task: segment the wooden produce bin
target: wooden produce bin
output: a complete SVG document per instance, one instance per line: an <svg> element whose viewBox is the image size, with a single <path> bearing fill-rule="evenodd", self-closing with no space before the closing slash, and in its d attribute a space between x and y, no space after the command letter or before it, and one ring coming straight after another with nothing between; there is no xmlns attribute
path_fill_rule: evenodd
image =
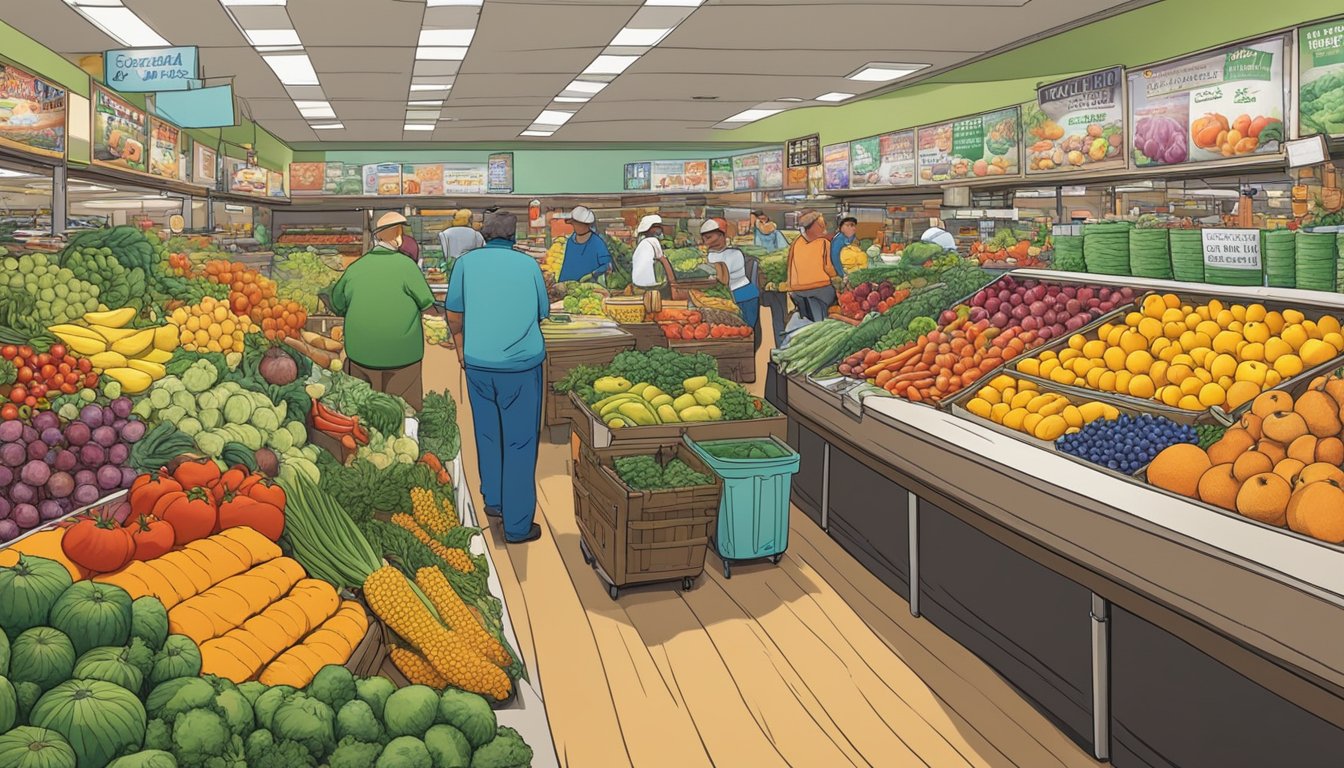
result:
<svg viewBox="0 0 1344 768"><path fill-rule="evenodd" d="M679 442L684 434L699 442L711 440L757 438L773 436L785 441L787 434L788 417L778 415L748 420L664 424L653 426L641 426L610 429L575 393L569 394L569 409L574 430L581 445L600 449L620 445L642 444L647 445L668 445Z"/></svg>
<svg viewBox="0 0 1344 768"><path fill-rule="evenodd" d="M636 345L635 338L626 332L619 335L605 335L586 338L546 339L546 357L544 365L544 424L549 427L565 425L573 416L569 398L554 391L554 384L562 379L579 365L604 366L610 363L618 353L634 349Z"/></svg>
<svg viewBox="0 0 1344 768"><path fill-rule="evenodd" d="M639 323L621 323L621 329L633 336L635 341L635 350L640 351L645 351L655 348L664 348L669 346L669 340L659 324L655 322L643 322Z"/></svg>
<svg viewBox="0 0 1344 768"><path fill-rule="evenodd" d="M749 338L711 339L691 341L671 341L667 344L672 350L685 354L705 354L715 358L718 362L719 375L728 380L745 384L754 383L756 378L755 367L755 350L754 339Z"/></svg>
<svg viewBox="0 0 1344 768"><path fill-rule="evenodd" d="M638 443L605 449L580 446L580 459L574 466L574 504L584 558L600 575L614 600L623 586L681 580L683 589L689 589L702 572L711 535L717 523L723 484L695 453L681 444ZM654 454L661 465L678 458L692 468L713 478L712 485L659 491L635 491L625 484L614 470L616 457Z"/></svg>

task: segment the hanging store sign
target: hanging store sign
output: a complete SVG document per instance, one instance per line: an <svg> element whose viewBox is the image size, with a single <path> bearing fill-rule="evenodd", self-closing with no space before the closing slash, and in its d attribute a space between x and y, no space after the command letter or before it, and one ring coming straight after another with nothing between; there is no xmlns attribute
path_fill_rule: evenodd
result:
<svg viewBox="0 0 1344 768"><path fill-rule="evenodd" d="M1344 18L1299 28L1298 47L1299 52L1298 103L1299 135L1318 133L1332 136L1344 135Z"/></svg>
<svg viewBox="0 0 1344 768"><path fill-rule="evenodd" d="M1240 44L1185 59L1128 73L1132 154L1136 167L1150 167L1219 160L1280 152L1286 136L1284 122L1286 97L1284 71L1285 38L1280 37Z"/></svg>
<svg viewBox="0 0 1344 768"><path fill-rule="evenodd" d="M850 167L849 176L851 188L862 188L879 186L880 181L879 169L881 164L880 151L880 142L878 137L870 137L849 142L849 157Z"/></svg>
<svg viewBox="0 0 1344 768"><path fill-rule="evenodd" d="M200 77L198 48L194 46L175 46L177 47L118 49L110 50L103 53L104 81L113 88L124 93L183 91L199 86Z"/></svg>
<svg viewBox="0 0 1344 768"><path fill-rule="evenodd" d="M150 137L149 170L151 174L175 179L179 178L180 138L180 129L156 118L150 118Z"/></svg>
<svg viewBox="0 0 1344 768"><path fill-rule="evenodd" d="M0 64L0 145L49 157L63 157L65 153L67 91L12 65Z"/></svg>
<svg viewBox="0 0 1344 768"><path fill-rule="evenodd" d="M185 91L162 92L155 94L153 107L156 114L183 128L205 128L234 126L238 124L232 85L206 87Z"/></svg>
<svg viewBox="0 0 1344 768"><path fill-rule="evenodd" d="M850 143L850 189L905 186L915 185L916 173L916 134L912 129L854 141Z"/></svg>
<svg viewBox="0 0 1344 768"><path fill-rule="evenodd" d="M489 154L487 165L487 186L489 194L511 194L514 190L514 156L513 152Z"/></svg>
<svg viewBox="0 0 1344 768"><path fill-rule="evenodd" d="M1071 170L1103 170L1125 167L1124 72L1120 66L1043 86L1037 89L1037 99L1022 106L1028 175L1053 173Z"/></svg>
<svg viewBox="0 0 1344 768"><path fill-rule="evenodd" d="M692 160L690 161L651 161L650 166L650 190L657 193L700 193L709 191L710 187L708 160Z"/></svg>
<svg viewBox="0 0 1344 768"><path fill-rule="evenodd" d="M147 172L148 121L145 113L100 86L94 85L93 104L93 161L97 164L140 172Z"/></svg>
<svg viewBox="0 0 1344 768"><path fill-rule="evenodd" d="M267 195L268 187L268 173L266 169L249 165L245 159L227 158L225 162L229 172L229 191L233 193L263 197Z"/></svg>
<svg viewBox="0 0 1344 768"><path fill-rule="evenodd" d="M1210 267L1255 271L1261 270L1261 231L1257 229L1209 229L1201 229L1204 265Z"/></svg>
<svg viewBox="0 0 1344 768"><path fill-rule="evenodd" d="M823 150L824 190L844 190L849 188L850 182L850 143L842 143L826 146Z"/></svg>
<svg viewBox="0 0 1344 768"><path fill-rule="evenodd" d="M716 193L727 192L732 192L734 188L733 160L730 156L723 158L715 158L710 160L711 191Z"/></svg>
<svg viewBox="0 0 1344 768"><path fill-rule="evenodd" d="M623 189L627 191L649 191L651 184L651 163L643 162L639 163L627 163L624 167Z"/></svg>
<svg viewBox="0 0 1344 768"><path fill-rule="evenodd" d="M442 168L443 188L445 195L482 195L488 192L488 166L484 164L443 164Z"/></svg>
<svg viewBox="0 0 1344 768"><path fill-rule="evenodd" d="M192 180L196 183L211 188L215 188L218 182L219 175L218 170L218 156L216 150L198 142L193 142Z"/></svg>
<svg viewBox="0 0 1344 768"><path fill-rule="evenodd" d="M787 168L804 168L821 164L821 147L819 133L814 135L788 140L786 146Z"/></svg>
<svg viewBox="0 0 1344 768"><path fill-rule="evenodd" d="M441 196L444 192L443 164L404 164L401 169L402 189L402 195L413 196L419 195L430 196Z"/></svg>
<svg viewBox="0 0 1344 768"><path fill-rule="evenodd" d="M289 165L288 169L290 193L294 196L308 196L323 193L326 174L326 163L320 162L294 162Z"/></svg>

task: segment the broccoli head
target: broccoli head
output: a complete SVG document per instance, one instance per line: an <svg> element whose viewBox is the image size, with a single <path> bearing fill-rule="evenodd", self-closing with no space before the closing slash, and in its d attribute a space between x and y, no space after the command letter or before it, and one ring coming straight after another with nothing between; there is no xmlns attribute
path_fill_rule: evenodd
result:
<svg viewBox="0 0 1344 768"><path fill-rule="evenodd" d="M348 735L338 743L337 747L327 761L329 768L368 768L375 764L384 747L380 744L362 742Z"/></svg>
<svg viewBox="0 0 1344 768"><path fill-rule="evenodd" d="M331 708L317 699L299 693L275 710L271 730L277 740L288 740L297 742L307 748L314 758L321 758L330 752L335 746L334 722L335 718Z"/></svg>
<svg viewBox="0 0 1344 768"><path fill-rule="evenodd" d="M317 764L317 760L306 746L298 742L282 739L273 743L271 747L254 756L249 750L247 764L248 768L314 768Z"/></svg>
<svg viewBox="0 0 1344 768"><path fill-rule="evenodd" d="M211 758L223 756L229 748L231 734L223 717L213 710L203 708L190 710L179 715L174 719L171 750L182 768L205 768L207 761Z"/></svg>
<svg viewBox="0 0 1344 768"><path fill-rule="evenodd" d="M356 682L353 675L346 667L336 664L329 664L322 667L316 674L306 690L308 695L326 704L334 712L338 712L348 702L356 698Z"/></svg>
<svg viewBox="0 0 1344 768"><path fill-rule="evenodd" d="M171 728L163 719L156 718L148 721L144 743L144 749L149 750L170 751L172 747L172 733Z"/></svg>
<svg viewBox="0 0 1344 768"><path fill-rule="evenodd" d="M531 765L533 750L514 729L504 726L498 728L496 737L476 750L472 757L471 768L527 768Z"/></svg>
<svg viewBox="0 0 1344 768"><path fill-rule="evenodd" d="M345 704L336 715L335 734L337 739L352 737L364 742L379 743L385 741L383 726L367 702L356 699Z"/></svg>

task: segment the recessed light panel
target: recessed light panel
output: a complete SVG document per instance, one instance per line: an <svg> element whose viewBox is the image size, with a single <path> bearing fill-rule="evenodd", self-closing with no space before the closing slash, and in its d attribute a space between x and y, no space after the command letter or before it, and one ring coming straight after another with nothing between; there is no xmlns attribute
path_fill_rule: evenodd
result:
<svg viewBox="0 0 1344 768"><path fill-rule="evenodd" d="M869 65L848 76L848 79L864 82L889 82L912 74L928 67L928 64L877 64L869 64Z"/></svg>
<svg viewBox="0 0 1344 768"><path fill-rule="evenodd" d="M600 55L584 70L584 74L620 74L640 58L637 56Z"/></svg>
<svg viewBox="0 0 1344 768"><path fill-rule="evenodd" d="M778 114L784 110L778 109L748 109L724 120L724 122L737 123L743 123L752 122Z"/></svg>
<svg viewBox="0 0 1344 768"><path fill-rule="evenodd" d="M831 92L817 96L815 101L828 102L832 103L844 101L848 99L853 98L855 94L840 92Z"/></svg>

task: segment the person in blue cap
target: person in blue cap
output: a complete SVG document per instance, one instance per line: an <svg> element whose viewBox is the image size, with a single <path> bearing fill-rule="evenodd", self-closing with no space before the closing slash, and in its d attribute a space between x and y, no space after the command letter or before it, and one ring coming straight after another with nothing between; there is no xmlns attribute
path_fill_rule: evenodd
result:
<svg viewBox="0 0 1344 768"><path fill-rule="evenodd" d="M612 268L612 258L603 238L592 229L596 220L594 212L583 206L577 206L570 215L570 223L575 232L566 240L564 260L557 282L580 281L589 278L597 279L609 273Z"/></svg>

